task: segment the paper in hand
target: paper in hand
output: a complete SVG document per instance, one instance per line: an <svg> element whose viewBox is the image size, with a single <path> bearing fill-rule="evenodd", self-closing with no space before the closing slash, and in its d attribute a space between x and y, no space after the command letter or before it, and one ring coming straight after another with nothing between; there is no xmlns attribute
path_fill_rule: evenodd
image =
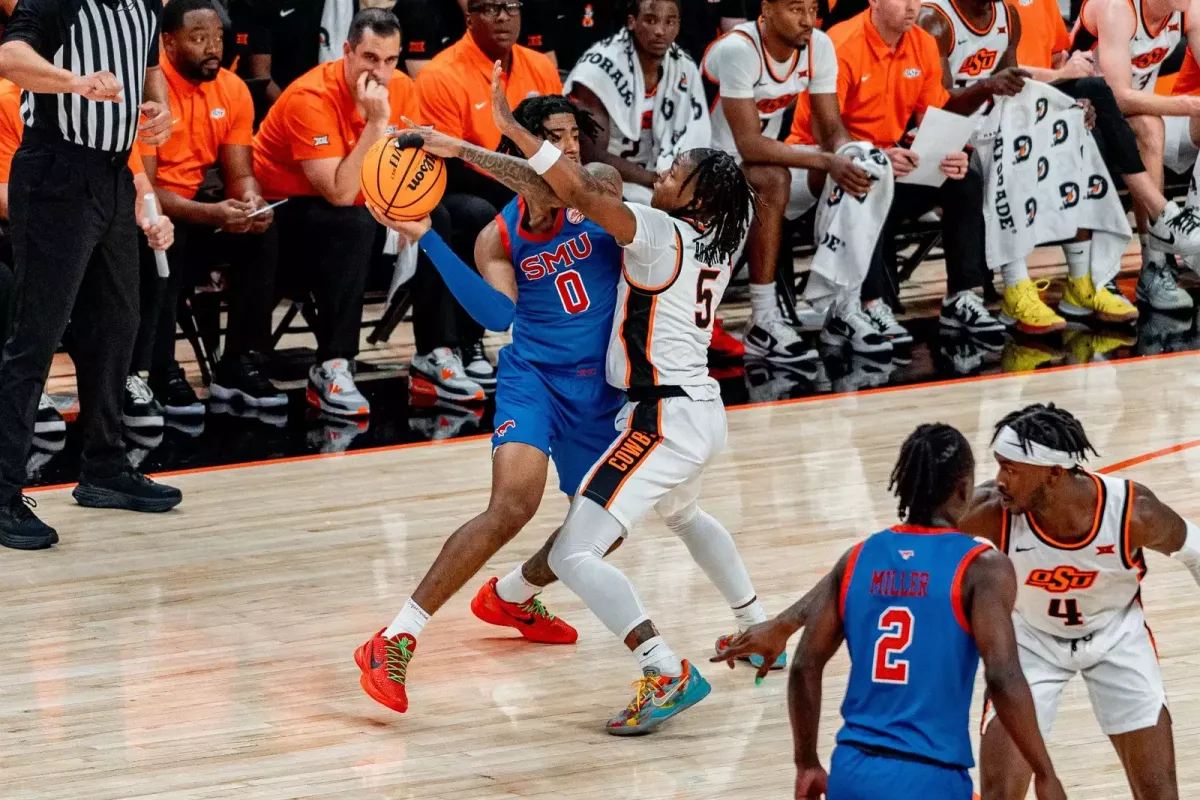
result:
<svg viewBox="0 0 1200 800"><path fill-rule="evenodd" d="M930 106L924 117L910 150L917 154L919 161L918 167L904 177L896 179L898 183L939 187L948 179L939 166L945 157L964 148L976 129L978 120L971 117L965 117Z"/></svg>

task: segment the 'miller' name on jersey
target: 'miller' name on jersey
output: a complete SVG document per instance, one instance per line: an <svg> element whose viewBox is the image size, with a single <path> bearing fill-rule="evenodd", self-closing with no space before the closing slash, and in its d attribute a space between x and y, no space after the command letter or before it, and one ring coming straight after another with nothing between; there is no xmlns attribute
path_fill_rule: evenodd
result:
<svg viewBox="0 0 1200 800"><path fill-rule="evenodd" d="M927 596L929 572L923 571L874 570L870 587L870 594L892 597L913 597L922 598Z"/></svg>

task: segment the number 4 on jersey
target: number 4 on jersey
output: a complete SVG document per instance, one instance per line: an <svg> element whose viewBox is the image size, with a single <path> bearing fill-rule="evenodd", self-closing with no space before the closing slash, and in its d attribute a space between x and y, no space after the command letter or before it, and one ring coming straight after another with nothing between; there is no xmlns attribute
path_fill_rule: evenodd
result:
<svg viewBox="0 0 1200 800"><path fill-rule="evenodd" d="M896 658L908 649L912 642L914 616L909 608L901 606L890 606L879 616L878 629L883 633L876 642L872 675L873 682L879 683L907 685L909 681L909 660Z"/></svg>
<svg viewBox="0 0 1200 800"><path fill-rule="evenodd" d="M1083 617L1079 610L1077 600L1073 598L1064 599L1057 598L1050 601L1047 614L1051 617L1063 619L1066 626L1078 626L1084 623Z"/></svg>

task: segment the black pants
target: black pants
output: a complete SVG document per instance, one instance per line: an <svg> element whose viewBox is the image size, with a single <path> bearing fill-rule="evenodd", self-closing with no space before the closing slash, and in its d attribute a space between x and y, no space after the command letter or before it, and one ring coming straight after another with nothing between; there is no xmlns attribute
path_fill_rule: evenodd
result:
<svg viewBox="0 0 1200 800"><path fill-rule="evenodd" d="M275 302L275 232L272 228L261 234L232 234L192 223L176 222L175 243L167 254L171 269L168 279L158 277L153 252L144 240L141 247L141 315L131 372L149 371L160 376L175 364L175 348L177 311L183 287L197 276L198 270L215 261L230 264L225 274L229 309L225 344L221 356L226 359L269 351L271 342L271 317Z"/></svg>
<svg viewBox="0 0 1200 800"><path fill-rule="evenodd" d="M101 479L120 473L125 467L121 417L124 385L138 326L138 231L134 217L134 189L125 153L109 154L47 138L30 127L13 159L9 191L16 282L13 330L0 358L0 502L7 501L22 488L37 405L57 347L70 319L74 331L72 356L75 363L80 403L79 421L83 432L82 475Z"/></svg>
<svg viewBox="0 0 1200 800"><path fill-rule="evenodd" d="M475 266L474 249L476 240L481 232L497 215L499 209L485 198L470 194L447 194L442 202L449 213L453 229L453 236L449 243L456 254L468 265ZM471 344L480 340L484 329L455 302L456 325L459 344Z"/></svg>
<svg viewBox="0 0 1200 800"><path fill-rule="evenodd" d="M0 343L7 342L11 329L15 283L15 277L11 268L8 264L0 261Z"/></svg>
<svg viewBox="0 0 1200 800"><path fill-rule="evenodd" d="M946 181L938 188L897 183L892 206L878 242L862 291L863 302L880 298L895 299L896 293L892 272L897 259L895 240L896 229L903 221L915 219L935 207L942 207L942 242L945 253L948 289L948 295L983 286L989 273L986 269L983 208L983 175L973 166L963 179Z"/></svg>
<svg viewBox="0 0 1200 800"><path fill-rule="evenodd" d="M466 314L445 285L440 274L427 256L422 251L418 260L417 272L412 280L414 345L417 354L424 355L439 347L453 347L474 343L481 338L481 328ZM444 205L439 205L431 215L433 230L445 241L449 243L453 241L453 230L450 214ZM464 317L471 326L462 331Z"/></svg>
<svg viewBox="0 0 1200 800"><path fill-rule="evenodd" d="M1055 83L1055 87L1072 98L1088 100L1095 109L1096 115L1093 135L1105 163L1112 175L1132 175L1146 172L1137 145L1136 135L1118 106L1111 89L1102 78L1086 78Z"/></svg>

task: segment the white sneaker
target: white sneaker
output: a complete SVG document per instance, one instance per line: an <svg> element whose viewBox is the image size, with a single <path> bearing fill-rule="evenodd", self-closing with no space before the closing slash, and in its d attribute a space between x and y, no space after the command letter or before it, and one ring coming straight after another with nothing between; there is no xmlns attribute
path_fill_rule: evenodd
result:
<svg viewBox="0 0 1200 800"><path fill-rule="evenodd" d="M865 312L860 309L856 309L848 313L831 315L820 334L821 341L832 346L839 347L849 344L855 353L868 354L891 353L894 349L892 344L878 329Z"/></svg>
<svg viewBox="0 0 1200 800"><path fill-rule="evenodd" d="M1191 309L1194 305L1191 297L1186 291L1179 287L1171 270L1167 265L1144 264L1140 273L1136 289L1136 296L1138 301L1147 303L1153 309L1159 311L1173 311Z"/></svg>
<svg viewBox="0 0 1200 800"><path fill-rule="evenodd" d="M410 387L413 395L429 398L438 398L459 402L482 402L486 399L484 389L479 383L469 377L461 360L454 351L446 347L440 347L425 355L414 354L410 368Z"/></svg>
<svg viewBox="0 0 1200 800"><path fill-rule="evenodd" d="M817 351L804 341L797 331L779 315L762 321L752 320L752 324L743 337L743 342L746 357L784 364L815 360L819 358Z"/></svg>
<svg viewBox="0 0 1200 800"><path fill-rule="evenodd" d="M1151 223L1148 229L1147 247L1154 250L1184 255L1191 255L1200 252L1200 216L1190 207L1180 208L1173 202L1168 202L1155 222Z"/></svg>
<svg viewBox="0 0 1200 800"><path fill-rule="evenodd" d="M370 415L370 404L357 388L347 359L331 359L310 369L306 397L308 404L325 412L339 416L354 417Z"/></svg>
<svg viewBox="0 0 1200 800"><path fill-rule="evenodd" d="M982 298L973 291L965 290L943 300L941 308L940 324L948 328L965 331L970 334L1002 333L1006 327L988 311L983 302Z"/></svg>
<svg viewBox="0 0 1200 800"><path fill-rule="evenodd" d="M465 372L467 377L480 385L488 395L496 391L496 369L488 359L482 342L476 342L469 346L462 348L462 360L465 365Z"/></svg>
<svg viewBox="0 0 1200 800"><path fill-rule="evenodd" d="M890 306L882 300L877 299L867 304L864 310L867 319L882 336L894 345L905 345L912 344L913 338L907 329L898 323Z"/></svg>

